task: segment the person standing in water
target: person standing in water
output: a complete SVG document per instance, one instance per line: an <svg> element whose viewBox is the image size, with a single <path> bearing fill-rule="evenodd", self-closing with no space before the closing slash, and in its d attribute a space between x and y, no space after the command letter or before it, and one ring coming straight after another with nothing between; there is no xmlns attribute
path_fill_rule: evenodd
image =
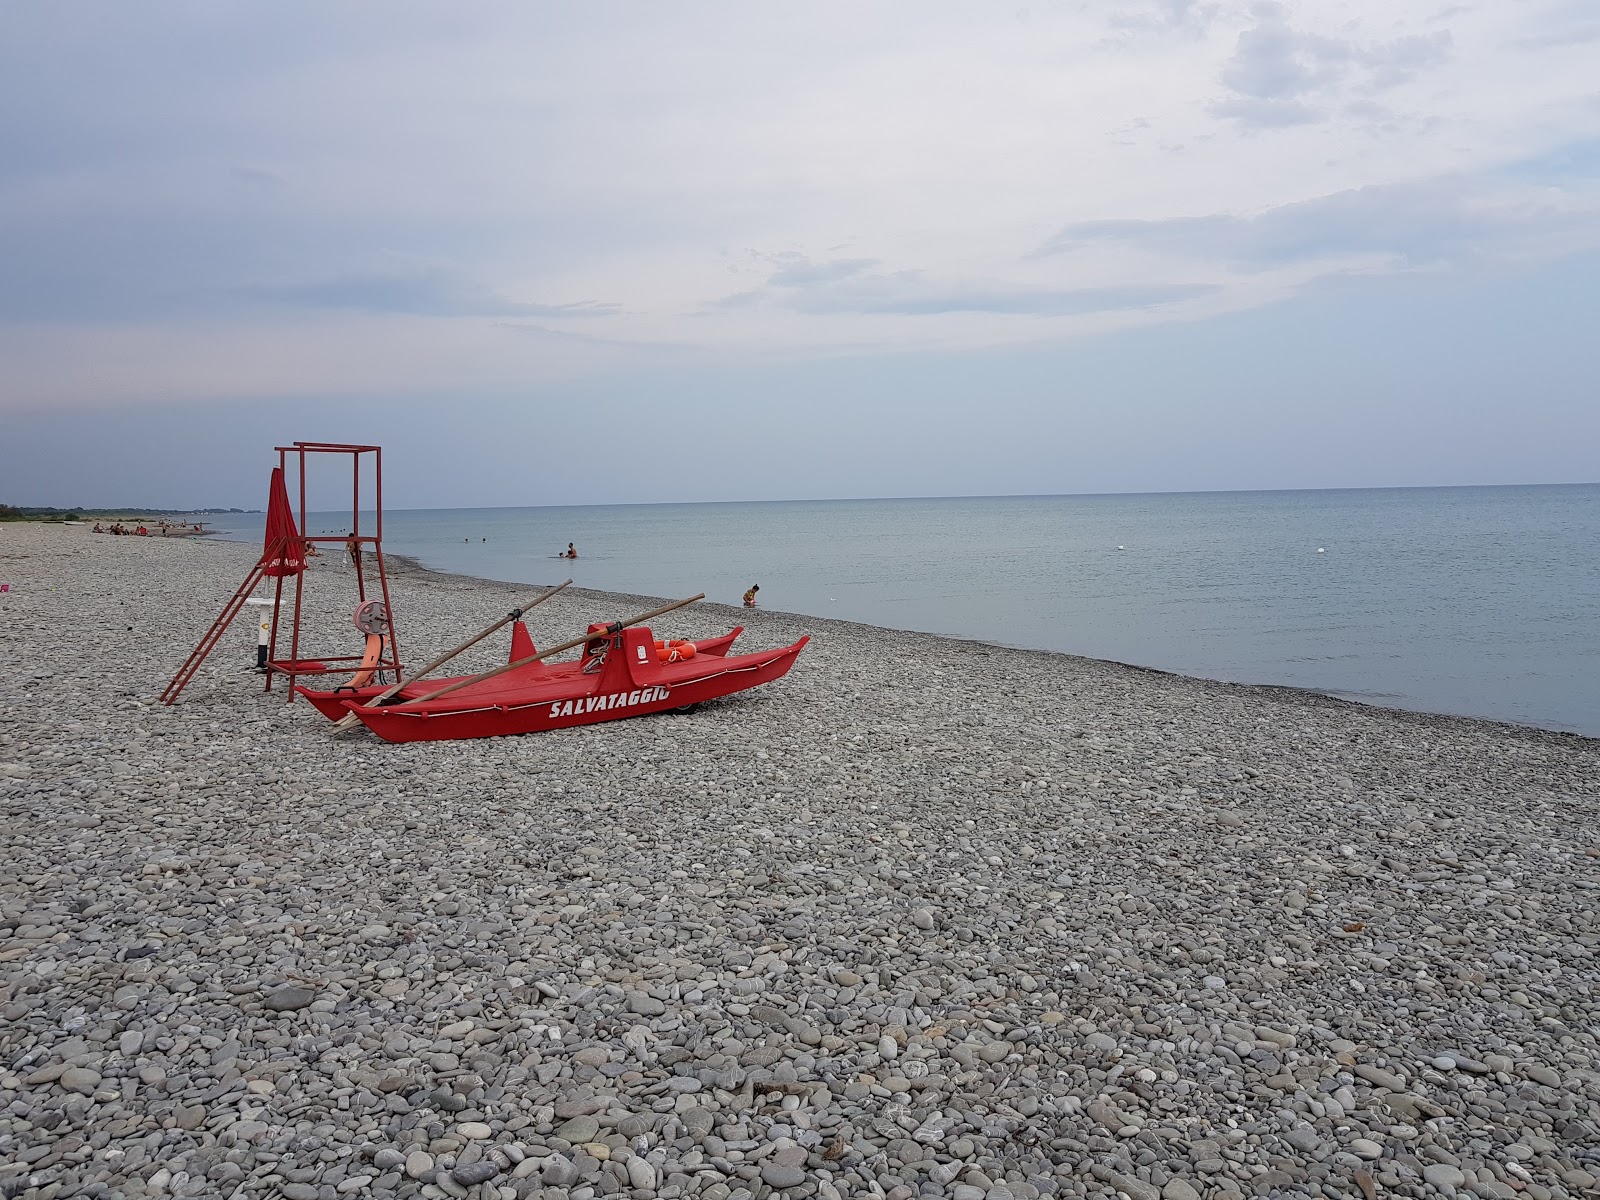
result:
<svg viewBox="0 0 1600 1200"><path fill-rule="evenodd" d="M756 607L757 601L757 594L759 591L759 585L754 584L744 593L743 600L744 606L748 608L752 608Z"/></svg>
<svg viewBox="0 0 1600 1200"><path fill-rule="evenodd" d="M563 557L574 559L578 558L578 554L573 543L569 542L565 555Z"/></svg>

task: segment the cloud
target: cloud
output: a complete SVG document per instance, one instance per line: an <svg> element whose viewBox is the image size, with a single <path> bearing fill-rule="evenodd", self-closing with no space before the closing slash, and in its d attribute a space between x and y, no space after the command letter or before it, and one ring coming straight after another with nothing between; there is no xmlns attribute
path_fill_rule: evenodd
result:
<svg viewBox="0 0 1600 1200"><path fill-rule="evenodd" d="M1339 5L1251 6L1251 0L1102 0L1030 6L1024 20L963 6L817 0L823 9L741 5L645 6L619 22L610 6L499 5L326 13L306 0L217 8L203 22L162 3L85 24L59 5L19 9L0 66L0 330L74 360L77 346L158 346L116 379L123 392L160 394L167 356L209 357L219 324L276 357L300 340L342 382L368 371L386 389L385 330L413 375L428 352L438 377L518 378L549 355L577 370L622 371L631 357L612 345L693 344L722 362L813 354L946 352L1101 333L1275 303L1327 272L1446 262L1544 244L1555 254L1587 237L1583 146L1600 135L1591 57L1550 37L1593 20L1593 0L1536 0L1465 8L1344 0ZM502 322L603 336L606 347L513 335ZM351 358L317 331L361 329L363 355ZM106 383L63 360L58 370L91 400Z"/></svg>
<svg viewBox="0 0 1600 1200"><path fill-rule="evenodd" d="M1556 187L1600 183L1600 137L1566 144L1547 153L1536 155L1508 165L1498 173L1504 177L1529 180Z"/></svg>
<svg viewBox="0 0 1600 1200"><path fill-rule="evenodd" d="M808 315L859 314L930 316L958 313L1058 317L1147 309L1213 294L1220 289L1210 284L1159 284L1060 289L1009 286L1001 284L967 285L929 282L921 272L910 271L887 275L870 276L839 283L797 289L779 300L785 306Z"/></svg>
<svg viewBox="0 0 1600 1200"><path fill-rule="evenodd" d="M1218 261L1246 271L1262 271L1281 265L1376 256L1402 266L1427 266L1516 251L1534 243L1569 237L1576 246L1600 238L1600 206L1568 203L1545 192L1494 193L1477 182L1441 178L1420 183L1356 189L1271 208L1252 217L1220 214L1164 220L1111 220L1076 223L1063 229L1034 253L1041 258L1102 245L1130 247L1180 259Z"/></svg>
<svg viewBox="0 0 1600 1200"><path fill-rule="evenodd" d="M587 318L611 316L620 311L620 304L589 301L554 304L515 302L463 274L437 269L406 272L356 274L291 285L248 285L237 289L239 295L296 308L330 309L429 316Z"/></svg>
<svg viewBox="0 0 1600 1200"><path fill-rule="evenodd" d="M1239 34L1234 53L1219 76L1229 95L1211 104L1216 115L1250 125L1274 127L1317 122L1326 118L1329 104L1347 87L1363 95L1402 84L1422 69L1442 63L1449 57L1453 38L1448 30L1368 44L1295 29L1290 23L1290 11L1282 4L1267 2L1253 6L1257 24Z"/></svg>
<svg viewBox="0 0 1600 1200"><path fill-rule="evenodd" d="M1200 34L1208 22L1216 15L1217 6L1208 4L1202 5L1193 0L1151 0L1146 5L1122 4L1106 18L1111 29L1138 34L1145 34L1169 31L1183 31L1192 34Z"/></svg>
<svg viewBox="0 0 1600 1200"><path fill-rule="evenodd" d="M1580 46L1600 39L1600 18L1596 15L1593 0L1566 0L1545 12L1539 25L1519 37L1515 43L1520 49L1536 51Z"/></svg>
<svg viewBox="0 0 1600 1200"><path fill-rule="evenodd" d="M795 254L795 260L774 273L768 280L769 284L780 286L804 285L829 282L854 275L877 265L877 260L868 258L840 259L817 262Z"/></svg>
<svg viewBox="0 0 1600 1200"><path fill-rule="evenodd" d="M267 189L277 189L286 186L286 181L277 173L264 168L242 165L235 165L229 169L229 174L238 182L248 187Z"/></svg>

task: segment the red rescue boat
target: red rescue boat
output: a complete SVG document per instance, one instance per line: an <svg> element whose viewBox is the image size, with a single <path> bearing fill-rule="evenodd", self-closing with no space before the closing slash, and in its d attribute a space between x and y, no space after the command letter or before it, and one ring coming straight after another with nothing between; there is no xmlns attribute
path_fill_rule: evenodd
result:
<svg viewBox="0 0 1600 1200"><path fill-rule="evenodd" d="M463 739L535 732L684 708L752 688L785 675L809 640L808 636L787 647L739 655L727 653L743 627L717 638L685 643L657 643L647 627L618 628L592 625L581 659L563 663L532 662L428 700L423 698L474 676L432 679L408 684L378 706L366 706L388 689L376 686L323 691L300 687L296 690L332 720L352 714L383 739L392 742ZM536 653L523 623L515 624L510 661L517 662Z"/></svg>

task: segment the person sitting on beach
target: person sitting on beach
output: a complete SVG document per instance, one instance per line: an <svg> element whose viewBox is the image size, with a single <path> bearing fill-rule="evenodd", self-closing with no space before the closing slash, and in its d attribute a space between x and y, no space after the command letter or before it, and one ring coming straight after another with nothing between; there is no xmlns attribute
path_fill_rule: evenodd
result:
<svg viewBox="0 0 1600 1200"><path fill-rule="evenodd" d="M578 554L573 543L569 542L566 553L565 553L564 557L571 559L575 559L578 558Z"/></svg>
<svg viewBox="0 0 1600 1200"><path fill-rule="evenodd" d="M743 599L743 603L745 607L750 608L756 607L759 585L753 584L744 594Z"/></svg>
<svg viewBox="0 0 1600 1200"><path fill-rule="evenodd" d="M93 528L93 532L98 534L106 532L98 521Z"/></svg>
<svg viewBox="0 0 1600 1200"><path fill-rule="evenodd" d="M135 532L139 536L148 536L148 530L146 526L140 525Z"/></svg>

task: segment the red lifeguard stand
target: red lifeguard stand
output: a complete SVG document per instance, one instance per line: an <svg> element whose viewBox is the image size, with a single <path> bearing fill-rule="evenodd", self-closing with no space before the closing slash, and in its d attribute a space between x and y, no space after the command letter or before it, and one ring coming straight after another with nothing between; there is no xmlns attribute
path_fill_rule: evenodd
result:
<svg viewBox="0 0 1600 1200"><path fill-rule="evenodd" d="M315 554L315 544L341 545L354 560L359 604L367 600L363 548L370 545L385 613L388 619L387 652L375 668L380 671L393 670L398 681L402 672L381 542L383 525L381 446L296 441L289 447L276 447L285 476L291 456L296 459L299 494L299 526L307 554ZM350 455L352 489L352 509L349 535L309 535L306 520L307 455ZM303 660L299 656L304 571L296 573L288 659L277 658L283 575L277 577L269 644L265 690L270 691L274 674L288 675L288 702L293 702L296 676L354 672L361 668L363 655L332 656ZM371 535L361 535L361 464L364 455L372 455L375 529Z"/></svg>
<svg viewBox="0 0 1600 1200"><path fill-rule="evenodd" d="M402 672L382 545L383 518L381 450L380 446L296 441L291 445L275 447L280 459L269 498L267 533L262 556L160 697L165 704L173 703L249 598L257 582L264 577L276 578L265 668L265 690L271 690L274 675L288 676L288 702L293 702L295 680L299 675L352 674L362 670L393 671L398 682ZM374 663L364 655L327 656L315 659L300 659L300 638L306 557L315 555L317 544L341 545L355 567L358 605L367 602L365 550L369 546L388 627L380 654ZM352 508L348 535L311 535L307 530L307 468L310 455L350 455ZM363 456L371 455L375 527L369 535L361 532L361 472ZM284 576L295 576L288 656L280 659L277 654ZM299 520L297 529L288 508L284 480L292 457L297 473Z"/></svg>

